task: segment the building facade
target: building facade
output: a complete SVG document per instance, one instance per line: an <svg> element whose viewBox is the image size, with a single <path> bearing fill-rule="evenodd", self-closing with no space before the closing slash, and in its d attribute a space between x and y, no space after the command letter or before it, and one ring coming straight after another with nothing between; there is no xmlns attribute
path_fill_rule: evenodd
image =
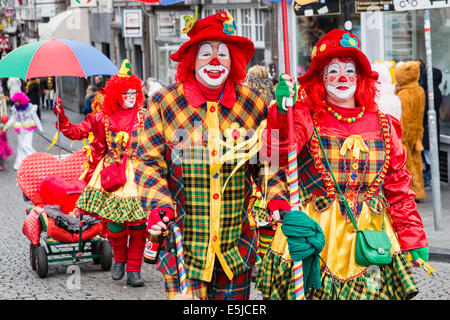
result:
<svg viewBox="0 0 450 320"><path fill-rule="evenodd" d="M125 57L131 60L138 75L144 79L152 77L165 85L175 81L175 64L169 57L171 53L175 52L180 45L189 38L180 32L184 26L184 16L193 15L195 6L198 5L200 18L210 15L219 11L229 10L237 23L237 34L250 38L255 44L255 55L250 64L264 64L268 67L272 62L278 64L277 58L278 54L277 40L278 36L274 30L268 26L276 9L275 5L267 1L251 0L187 0L183 2L168 6L155 5L124 1L114 1L114 9L112 27L113 32L112 55L113 61ZM142 34L127 34L124 29L124 18L130 11L141 19Z"/></svg>

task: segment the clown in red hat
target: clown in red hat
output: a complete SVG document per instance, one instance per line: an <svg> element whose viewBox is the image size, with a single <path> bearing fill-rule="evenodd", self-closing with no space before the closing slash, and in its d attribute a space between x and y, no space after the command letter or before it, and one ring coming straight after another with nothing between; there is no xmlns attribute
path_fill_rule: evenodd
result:
<svg viewBox="0 0 450 320"><path fill-rule="evenodd" d="M298 157L298 170L302 209L303 213L298 211L287 213L282 220L284 227L278 228L269 251L261 264L256 285L266 299L293 299L295 295L293 285L293 260L297 261L301 255L304 267L304 282L307 298L315 299L410 299L418 293L410 265L404 253L410 252L414 259L428 260L428 246L421 219L414 201L414 193L410 190L411 176L405 166L406 154L402 146L400 122L393 117L380 112L375 102L377 73L373 71L367 58L361 50L359 38L345 30L332 30L320 39L313 49L311 66L305 74L298 78L299 86L298 90L294 79L286 75L282 75L276 91L277 102L271 106L268 118L268 130L279 130L280 140L271 142L279 148L282 165L287 163L287 144L288 136L286 110L282 103L284 97L296 97L294 108L295 138ZM383 256L384 261L372 266L363 261L359 253L356 230L375 230L386 233L388 238L384 248L377 247L377 255ZM298 249L293 237L305 239L303 250ZM303 226L296 225L294 220L306 215ZM278 212L273 212L275 220L281 220ZM304 232L308 226L315 232L308 234ZM302 256L308 248L310 254Z"/></svg>
<svg viewBox="0 0 450 320"><path fill-rule="evenodd" d="M78 140L89 138L90 144L83 148L88 158L84 175L84 180L87 184L76 204L77 208L104 221L107 226L107 236L113 248L115 262L112 268L111 275L113 280L121 280L127 271L127 284L133 287L143 286L144 282L140 275L146 238L146 228L147 216L141 207L134 178L134 165L136 160L137 142L138 133L143 127L144 116L142 110L143 103L142 82L133 72L131 64L126 58L122 63L120 71L109 80L104 89L104 99L100 110L94 114L88 114L86 120L76 125L71 123L59 101L54 109L54 113L59 116L59 129L68 138Z"/></svg>
<svg viewBox="0 0 450 320"><path fill-rule="evenodd" d="M143 132L140 136L138 152L139 165L135 175L144 210L149 214L148 230L151 235L160 235L171 219L184 231L182 235L187 282L189 295L202 299L249 299L252 266L255 262L257 249L255 225L249 219L252 190L251 177L261 186L259 161L249 161L256 158L261 146L259 142L266 124L267 107L260 93L243 85L246 77L246 68L254 53L254 44L248 39L236 35L236 24L229 12L220 12L197 21L196 17L186 17L186 25L183 30L190 38L170 57L178 63L176 77L177 83L164 87L155 93L150 101ZM180 290L175 257L171 252L161 251L157 267L164 275L166 295L171 300ZM283 173L272 175L268 180L267 201L275 208L287 201L287 192L280 188Z"/></svg>

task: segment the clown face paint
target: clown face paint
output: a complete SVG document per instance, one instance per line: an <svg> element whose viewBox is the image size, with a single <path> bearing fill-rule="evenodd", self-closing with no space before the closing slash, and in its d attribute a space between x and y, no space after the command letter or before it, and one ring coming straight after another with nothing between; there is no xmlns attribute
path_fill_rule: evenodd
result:
<svg viewBox="0 0 450 320"><path fill-rule="evenodd" d="M217 41L211 41L200 44L197 54L195 65L196 77L197 80L207 87L212 89L219 88L227 78L230 71L231 59L228 47L225 43Z"/></svg>
<svg viewBox="0 0 450 320"><path fill-rule="evenodd" d="M122 97L124 102L123 107L129 109L133 108L136 102L137 97L138 93L137 91L133 89L129 89L126 93L122 93Z"/></svg>
<svg viewBox="0 0 450 320"><path fill-rule="evenodd" d="M356 90L357 82L357 72L355 64L351 61L343 62L336 58L333 58L330 62L324 69L323 81L327 92L327 97L330 97L330 100L336 100L342 102L352 99Z"/></svg>

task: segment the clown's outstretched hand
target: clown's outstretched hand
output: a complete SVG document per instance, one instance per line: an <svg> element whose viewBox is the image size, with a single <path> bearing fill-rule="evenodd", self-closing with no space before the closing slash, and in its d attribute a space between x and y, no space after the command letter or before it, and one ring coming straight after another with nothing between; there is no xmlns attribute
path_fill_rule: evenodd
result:
<svg viewBox="0 0 450 320"><path fill-rule="evenodd" d="M292 97L294 102L296 101L297 95L297 86L296 82L294 78L284 73L283 72L280 76L278 84L276 88L275 95L276 96L277 108L280 113L286 113L287 109L283 107L283 97L288 97L286 98Z"/></svg>

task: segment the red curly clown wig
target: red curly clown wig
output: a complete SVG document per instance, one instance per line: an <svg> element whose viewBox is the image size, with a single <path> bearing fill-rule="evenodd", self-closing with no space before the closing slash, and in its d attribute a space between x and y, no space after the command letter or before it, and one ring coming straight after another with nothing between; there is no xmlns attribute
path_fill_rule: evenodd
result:
<svg viewBox="0 0 450 320"><path fill-rule="evenodd" d="M121 76L118 74L116 74L107 82L104 91L104 98L102 106L103 112L107 115L114 113L118 108L124 104L124 101L122 97L122 94L127 92L130 89L135 89L138 93L136 100L136 106L142 106L144 102L144 96L142 90L142 80L134 74L126 76Z"/></svg>
<svg viewBox="0 0 450 320"><path fill-rule="evenodd" d="M325 100L326 94L326 89L323 82L323 71L326 65L328 65L332 58L330 58L322 63L319 69L322 71L319 72L307 82L300 83L299 92L303 92L305 93L302 97L298 97L305 103L308 104L313 112L317 113L320 120L326 111L327 103ZM374 99L378 93L378 91L375 86L377 81L365 74L357 61L354 61L348 57L336 57L343 62L353 61L356 66L358 78L357 79L357 88L354 96L355 98L356 105L365 107L368 112L375 112L379 109Z"/></svg>
<svg viewBox="0 0 450 320"><path fill-rule="evenodd" d="M233 83L239 84L243 83L246 79L246 65L245 63L246 59L242 56L241 51L237 48L235 44L224 41L224 42L228 47L230 54L231 58L231 62L230 73L227 79L231 79ZM195 63L199 46L199 44L195 44L189 47L183 57L183 60L178 63L175 78L177 82L181 82L194 79L195 69Z"/></svg>

